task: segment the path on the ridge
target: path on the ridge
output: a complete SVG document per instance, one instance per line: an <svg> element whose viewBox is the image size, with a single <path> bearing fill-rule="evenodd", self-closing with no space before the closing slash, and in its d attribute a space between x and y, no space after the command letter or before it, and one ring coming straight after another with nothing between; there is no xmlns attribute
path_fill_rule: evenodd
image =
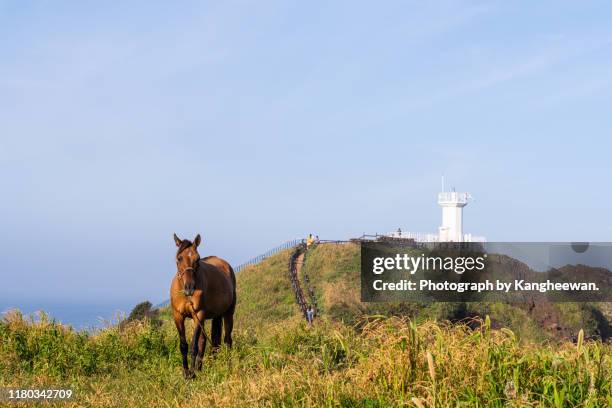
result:
<svg viewBox="0 0 612 408"><path fill-rule="evenodd" d="M297 278L298 276L298 281L300 280L302 267L304 262L305 253L301 253L296 259L295 266L296 272Z"/></svg>
<svg viewBox="0 0 612 408"><path fill-rule="evenodd" d="M296 301L304 318L307 318L307 310L308 306L307 295L303 290L301 282L304 281L308 284L308 280L302 276L302 267L304 263L305 253L306 250L302 247L297 247L290 259L289 270L289 275L294 292L296 297ZM318 314L316 303L313 307L316 315ZM310 296L313 297L314 293L310 293Z"/></svg>

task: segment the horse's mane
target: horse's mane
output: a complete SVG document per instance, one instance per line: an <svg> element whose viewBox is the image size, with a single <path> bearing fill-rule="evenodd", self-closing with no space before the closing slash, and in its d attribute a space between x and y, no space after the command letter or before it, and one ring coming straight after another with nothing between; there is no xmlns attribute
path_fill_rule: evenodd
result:
<svg viewBox="0 0 612 408"><path fill-rule="evenodd" d="M184 250L189 247L193 245L193 243L187 239L183 239L180 246L178 248L177 252L177 256Z"/></svg>

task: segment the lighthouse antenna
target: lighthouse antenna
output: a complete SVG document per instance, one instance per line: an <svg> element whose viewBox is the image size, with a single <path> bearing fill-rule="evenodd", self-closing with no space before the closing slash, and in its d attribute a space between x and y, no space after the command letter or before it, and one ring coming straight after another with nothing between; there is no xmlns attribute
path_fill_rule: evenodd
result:
<svg viewBox="0 0 612 408"><path fill-rule="evenodd" d="M445 192L445 179L444 175L441 176L442 188L442 192Z"/></svg>

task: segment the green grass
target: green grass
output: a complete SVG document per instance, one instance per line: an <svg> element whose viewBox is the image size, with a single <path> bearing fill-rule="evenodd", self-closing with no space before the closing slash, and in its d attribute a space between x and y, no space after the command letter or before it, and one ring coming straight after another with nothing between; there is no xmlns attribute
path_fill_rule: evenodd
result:
<svg viewBox="0 0 612 408"><path fill-rule="evenodd" d="M257 264L247 267L237 275L237 294L238 300L236 312L236 326L253 333L257 333L267 328L270 324L279 323L291 317L299 316L299 311L296 306L295 299L288 276L288 264L292 250L288 249Z"/></svg>
<svg viewBox="0 0 612 408"><path fill-rule="evenodd" d="M529 304L512 304L496 302L468 303L403 303L399 302L379 303L361 303L360 298L360 257L359 246L354 244L335 245L331 244L317 246L307 254L305 266L303 271L311 277L316 290L320 307L329 316L349 324L356 324L364 315L407 316L419 322L432 320L439 321L451 320L455 321L467 318L490 316L493 327L499 328L504 327L512 329L524 341L538 342L552 340L575 338L579 330L584 330L588 338L604 334L612 335L608 322L601 318L598 310L606 311L610 305L603 305L568 303L557 303L539 304L533 310L529 310Z"/></svg>
<svg viewBox="0 0 612 408"><path fill-rule="evenodd" d="M551 345L522 345L510 330L493 330L485 323L476 331L465 325L452 325L429 322L418 325L400 318L379 318L362 322L359 330L325 318L311 328L298 318L290 318L281 325L270 325L265 335L245 337L243 332L237 333L234 350L223 348L216 356L206 355L203 370L194 381L186 381L182 379L176 336L169 320L160 327L144 322L133 322L122 330L110 328L90 336L73 332L53 323L25 321L14 315L0 325L1 350L0 380L3 386L44 387L54 384L73 387L77 397L70 405L150 407L155 406L334 406L426 406L514 406L538 404L557 407L574 406L605 407L612 403L612 346L596 342L585 342L580 348L570 343ZM428 352L432 357L432 366L427 361Z"/></svg>
<svg viewBox="0 0 612 408"><path fill-rule="evenodd" d="M585 341L580 346L546 336L545 342L531 340L535 322L523 311L499 304L474 306L527 333L522 335L507 328L496 329L495 318L455 324L445 323L444 318L455 311L455 304L421 305L392 305L360 304L359 299L358 248L352 245L341 246L323 245L308 253L306 268L314 283L324 315L311 328L300 318L287 277L288 250L242 271L238 276L238 300L233 350L223 347L216 355L206 354L203 369L194 381L183 380L177 334L166 309L160 312L161 326L144 320L106 328L94 333L77 332L43 318L35 321L13 312L0 323L0 386L30 387L69 386L75 390L76 399L56 406L202 407L221 406L309 407L490 406L612 407L612 345L596 341ZM561 312L576 320L573 325L584 324L581 307L565 305ZM422 313L412 320L390 316L401 312ZM388 317L372 317L375 312L383 312Z"/></svg>

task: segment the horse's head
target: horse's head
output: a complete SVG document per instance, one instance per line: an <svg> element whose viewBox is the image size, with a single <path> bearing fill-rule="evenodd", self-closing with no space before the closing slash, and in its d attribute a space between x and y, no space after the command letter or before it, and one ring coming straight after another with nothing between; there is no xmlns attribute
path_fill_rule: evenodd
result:
<svg viewBox="0 0 612 408"><path fill-rule="evenodd" d="M175 233L174 235L174 239L178 248L176 256L177 272L183 288L184 293L187 297L193 295L195 288L195 273L197 269L200 258L197 248L202 240L198 233L193 242L179 239Z"/></svg>

